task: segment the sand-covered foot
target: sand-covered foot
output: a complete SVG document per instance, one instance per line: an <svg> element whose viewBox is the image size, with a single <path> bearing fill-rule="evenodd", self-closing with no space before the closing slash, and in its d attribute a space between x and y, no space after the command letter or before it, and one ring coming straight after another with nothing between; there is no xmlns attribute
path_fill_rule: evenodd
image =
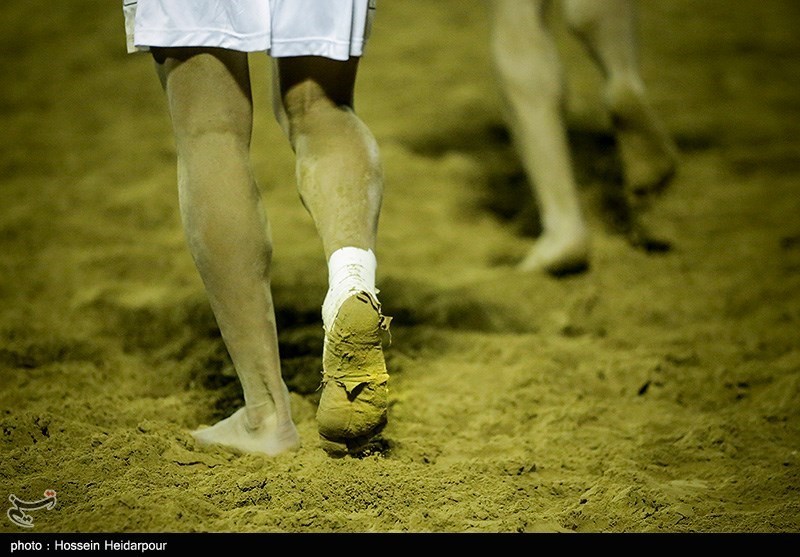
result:
<svg viewBox="0 0 800 557"><path fill-rule="evenodd" d="M589 239L585 227L575 227L568 231L559 233L545 232L538 238L525 257L517 266L518 270L526 272L544 272L557 276L579 273L588 269L589 263Z"/></svg>
<svg viewBox="0 0 800 557"><path fill-rule="evenodd" d="M384 358L382 340L388 329L390 318L382 315L378 301L367 292L359 292L346 299L340 307L324 339L322 392L316 416L322 447L333 456L358 453L382 430L387 422L388 398L388 375Z"/></svg>
<svg viewBox="0 0 800 557"><path fill-rule="evenodd" d="M639 195L660 193L669 185L676 171L678 159L677 147L642 92L632 87L617 87L609 93L609 104L622 163L625 186L629 192Z"/></svg>
<svg viewBox="0 0 800 557"><path fill-rule="evenodd" d="M260 453L271 457L300 448L300 438L295 426L291 421L279 424L276 414L269 415L256 425L248 424L245 408L241 408L233 414L211 426L193 431L192 435L200 446L218 446L237 453Z"/></svg>
<svg viewBox="0 0 800 557"><path fill-rule="evenodd" d="M655 254L670 252L673 248L673 242L668 233L653 219L649 218L648 214L634 216L626 233L627 241L631 246L642 251Z"/></svg>

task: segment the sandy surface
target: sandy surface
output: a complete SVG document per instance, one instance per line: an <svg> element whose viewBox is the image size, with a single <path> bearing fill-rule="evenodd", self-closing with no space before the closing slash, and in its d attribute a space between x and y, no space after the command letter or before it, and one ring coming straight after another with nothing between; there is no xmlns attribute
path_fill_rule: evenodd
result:
<svg viewBox="0 0 800 557"><path fill-rule="evenodd" d="M800 8L796 0L672 0L642 3L642 67L654 104L681 148L681 170L656 209L675 246L672 252L652 256L630 248L610 217L604 194L620 175L599 94L600 77L570 37L558 35L569 76L569 122L581 192L595 235L590 271L563 279L518 273L512 267L531 243L537 217L507 138L489 63L485 6L481 0L382 0L360 78L356 108L382 144L386 191L378 245L378 282L385 313L394 317L387 361L390 372L390 420L377 451L362 458L331 459L319 447L314 419L320 378L322 337L320 307L326 287L322 247L294 187L293 156L269 113L267 57L253 56L258 98L254 156L275 239L275 285L283 364L303 445L299 452L272 459L199 449L187 432L228 415L241 404L241 393L181 233L177 207L173 145L163 97L148 56L125 54L120 2L101 0L1 2L0 135L0 496L32 501L55 489L57 506L30 512L35 532L799 532L800 528L800 102ZM23 530L3 517L0 533Z"/></svg>

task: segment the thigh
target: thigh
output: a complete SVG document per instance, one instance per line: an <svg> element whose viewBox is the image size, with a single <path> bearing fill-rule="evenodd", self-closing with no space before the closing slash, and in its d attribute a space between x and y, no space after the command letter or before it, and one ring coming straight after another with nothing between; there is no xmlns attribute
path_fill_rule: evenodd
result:
<svg viewBox="0 0 800 557"><path fill-rule="evenodd" d="M287 109L291 111L291 105L297 102L306 103L317 100L327 100L338 106L347 106L352 108L354 103L354 90L359 58L353 57L345 61L333 60L328 58L313 56L279 58L276 61L279 93Z"/></svg>
<svg viewBox="0 0 800 557"><path fill-rule="evenodd" d="M185 132L197 132L203 129L216 129L236 132L249 137L252 125L252 97L247 53L217 48L193 47L181 47L159 48L153 47L152 53L160 79L169 100L169 107L176 133Z"/></svg>
<svg viewBox="0 0 800 557"><path fill-rule="evenodd" d="M494 19L494 33L529 35L539 34L545 31L547 24L546 14L550 4L549 0L491 0L490 5Z"/></svg>

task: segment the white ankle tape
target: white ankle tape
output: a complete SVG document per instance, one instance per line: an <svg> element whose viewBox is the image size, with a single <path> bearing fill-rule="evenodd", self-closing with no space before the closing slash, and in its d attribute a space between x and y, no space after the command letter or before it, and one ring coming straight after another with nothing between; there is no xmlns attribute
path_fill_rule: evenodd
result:
<svg viewBox="0 0 800 557"><path fill-rule="evenodd" d="M329 330L338 311L344 301L351 295L360 291L365 291L376 296L375 279L377 262L373 251L352 247L345 247L334 252L328 261L329 287L322 308L322 318L325 329Z"/></svg>

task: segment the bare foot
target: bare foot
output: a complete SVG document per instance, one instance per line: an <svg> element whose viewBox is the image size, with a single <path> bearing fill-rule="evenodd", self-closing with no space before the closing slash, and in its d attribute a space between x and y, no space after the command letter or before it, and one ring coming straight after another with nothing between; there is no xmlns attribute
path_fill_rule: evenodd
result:
<svg viewBox="0 0 800 557"><path fill-rule="evenodd" d="M546 272L555 276L559 276L583 272L588 268L589 260L589 242L587 230L582 226L577 226L567 232L545 232L538 238L525 257L517 266L518 270L528 272Z"/></svg>
<svg viewBox="0 0 800 557"><path fill-rule="evenodd" d="M294 423L290 420L279 424L276 413L271 414L263 419L261 423L254 427L247 423L246 410L244 406L230 416L209 427L193 431L192 435L201 446L219 446L238 453L255 453L264 454L271 457L299 448L300 444L300 439Z"/></svg>
<svg viewBox="0 0 800 557"><path fill-rule="evenodd" d="M626 234L629 244L633 247L648 253L665 253L672 250L673 242L669 239L668 235L659 228L657 221L653 220L651 214L647 213L640 213L634 215L631 220L630 226Z"/></svg>
<svg viewBox="0 0 800 557"><path fill-rule="evenodd" d="M382 334L388 330L390 319L381 314L380 305L374 297L365 292L360 292L346 299L337 312L331 330L326 331L323 354L323 388L317 412L318 431L323 448L330 454L336 456L358 452L370 442L384 427L387 422L388 398L388 374L386 369L382 346Z"/></svg>
<svg viewBox="0 0 800 557"><path fill-rule="evenodd" d="M616 133L623 170L626 190L635 195L655 194L665 190L675 173L677 165L677 147L656 115L642 91L630 86L617 86L608 95L608 101Z"/></svg>

